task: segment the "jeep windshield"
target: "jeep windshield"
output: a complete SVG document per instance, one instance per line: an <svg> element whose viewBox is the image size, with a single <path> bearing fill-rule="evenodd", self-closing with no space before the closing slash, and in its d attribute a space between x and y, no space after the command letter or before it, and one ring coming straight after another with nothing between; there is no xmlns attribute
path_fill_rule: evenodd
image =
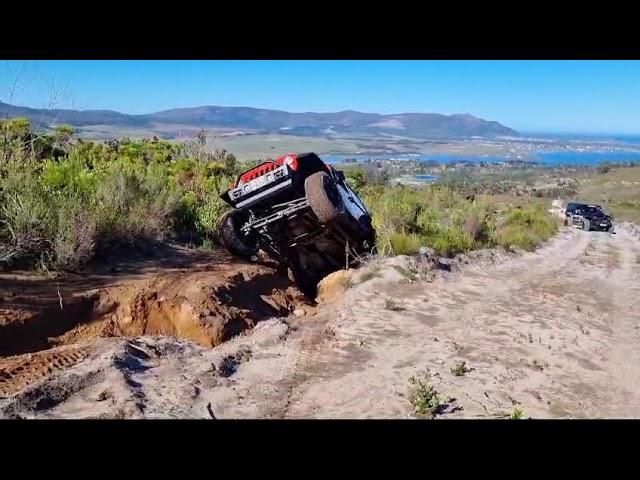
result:
<svg viewBox="0 0 640 480"><path fill-rule="evenodd" d="M591 206L586 206L578 210L577 213L585 217L592 218L599 218L608 216L600 206L593 206L589 205Z"/></svg>

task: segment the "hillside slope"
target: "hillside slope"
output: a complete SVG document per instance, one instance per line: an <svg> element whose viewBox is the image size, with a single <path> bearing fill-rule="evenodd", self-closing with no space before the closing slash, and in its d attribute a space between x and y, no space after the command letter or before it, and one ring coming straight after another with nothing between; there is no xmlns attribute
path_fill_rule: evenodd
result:
<svg viewBox="0 0 640 480"><path fill-rule="evenodd" d="M45 110L7 104L0 102L0 115L11 117L25 117L37 125L69 124L78 127L102 125L133 129L148 129L157 126L167 126L188 128L233 129L262 133L278 133L315 136L345 133L372 136L393 134L422 139L427 138L459 138L477 136L491 137L498 136L516 136L517 132L495 121L489 121L467 114L444 115L435 113L404 113L387 115L349 111L330 113L299 113L244 107L205 106L173 109L142 115L131 115L108 110L75 110L63 109Z"/></svg>
<svg viewBox="0 0 640 480"><path fill-rule="evenodd" d="M514 414L537 418L639 417L640 413L640 302L640 231L629 225L621 225L617 235L566 229L537 251L520 255L494 251L474 252L434 272L427 257L395 257L354 272L353 284L343 295L314 307L301 306L288 292L287 281L266 267L236 264L208 264L161 273L158 278L113 285L112 277L96 306L104 321L84 323L61 337L61 346L33 352L28 328L16 325L13 346L19 345L16 334L23 334L22 355L0 358L0 418L413 418L409 378L428 379L440 398L436 416L504 418ZM199 330L183 330L188 325L200 325L221 312L234 313L230 319L256 311L256 305L262 306L250 329L212 349L186 340ZM145 328L136 339L118 337L92 338L89 334L113 320L130 329L146 318ZM30 285L4 301L5 310L27 303ZM164 318L180 329L162 337L155 336ZM247 291L243 271L251 268L261 276L245 277L254 288ZM53 310L61 319L64 314L54 303ZM57 302L55 289L51 290L52 302Z"/></svg>

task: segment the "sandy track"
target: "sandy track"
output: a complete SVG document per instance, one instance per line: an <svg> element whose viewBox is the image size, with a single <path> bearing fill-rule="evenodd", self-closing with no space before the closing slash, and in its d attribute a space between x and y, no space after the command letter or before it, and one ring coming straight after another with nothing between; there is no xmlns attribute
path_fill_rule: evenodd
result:
<svg viewBox="0 0 640 480"><path fill-rule="evenodd" d="M98 339L66 363L54 362L51 375L0 402L0 416L73 418L84 417L126 417L216 418L411 418L413 410L408 400L408 378L430 372L433 384L444 398L452 398L444 418L504 416L519 408L528 417L640 417L640 236L630 227L623 227L616 235L567 229L536 252L517 255L503 253L472 260L458 272L425 272L432 280L407 283L406 276L393 267L401 258L356 272L356 283L341 299L326 303L306 316L263 319L251 331L210 350L183 340L157 337ZM450 368L463 359L473 370L462 376L454 376ZM390 311L388 299L394 299L401 309ZM54 349L48 352L66 357L64 351ZM374 277L362 281L368 269ZM32 361L43 363L37 353Z"/></svg>
<svg viewBox="0 0 640 480"><path fill-rule="evenodd" d="M299 393L285 414L295 417L404 417L411 412L406 396L408 377L430 370L435 387L444 395L456 398L452 405L462 408L449 416L488 416L504 414L518 408L531 417L640 417L640 240L631 230L624 228L615 235L573 230L565 232L536 252L492 264L481 262L467 266L463 271L438 278L433 283L395 284L361 285L349 293L340 320L334 323L335 340L308 359L303 369L317 373L297 387ZM474 370L458 378L449 371L461 359ZM391 312L383 307L386 298L396 298L405 310Z"/></svg>

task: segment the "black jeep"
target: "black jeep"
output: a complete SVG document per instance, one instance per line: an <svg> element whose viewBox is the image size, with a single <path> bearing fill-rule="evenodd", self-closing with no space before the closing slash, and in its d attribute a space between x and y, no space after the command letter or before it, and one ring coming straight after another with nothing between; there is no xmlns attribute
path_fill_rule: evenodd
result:
<svg viewBox="0 0 640 480"><path fill-rule="evenodd" d="M221 198L234 208L222 217L219 224L219 237L228 251L235 255L246 258L254 257L260 249L289 268L294 279L304 293L313 297L319 280L328 273L356 263L373 249L375 242L375 233L370 216L363 202L348 185L343 173L326 164L314 153L284 155L272 161L268 161L241 174L230 190L222 194Z"/></svg>
<svg viewBox="0 0 640 480"><path fill-rule="evenodd" d="M568 203L565 213L567 226L578 225L584 230L597 230L613 232L613 218L604 212L603 208L599 205L574 202Z"/></svg>

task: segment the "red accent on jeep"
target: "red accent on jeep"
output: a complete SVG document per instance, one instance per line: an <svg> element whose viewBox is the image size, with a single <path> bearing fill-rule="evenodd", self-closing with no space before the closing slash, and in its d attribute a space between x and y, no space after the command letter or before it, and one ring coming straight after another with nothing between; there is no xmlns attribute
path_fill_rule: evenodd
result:
<svg viewBox="0 0 640 480"><path fill-rule="evenodd" d="M297 154L293 153L291 153L277 158L277 159L274 161L280 165L287 164L295 172L298 168L298 158Z"/></svg>
<svg viewBox="0 0 640 480"><path fill-rule="evenodd" d="M233 186L234 187L246 183L271 171L286 163L293 171L296 171L298 167L298 161L297 154L290 154L279 157L273 161L269 161L257 166L241 175L238 180Z"/></svg>

